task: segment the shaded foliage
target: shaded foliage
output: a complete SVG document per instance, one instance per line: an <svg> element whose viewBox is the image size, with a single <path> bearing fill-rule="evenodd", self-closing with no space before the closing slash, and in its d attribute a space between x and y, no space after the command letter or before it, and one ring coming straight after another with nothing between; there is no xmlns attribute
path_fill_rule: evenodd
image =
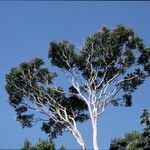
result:
<svg viewBox="0 0 150 150"><path fill-rule="evenodd" d="M20 149L23 150L56 150L55 145L52 141L46 140L40 140L34 145L32 145L30 141L26 139L24 142L24 144L22 148ZM65 150L64 146L63 146L58 150Z"/></svg>
<svg viewBox="0 0 150 150"><path fill-rule="evenodd" d="M144 124L146 127L142 130L144 130L143 135L144 136L146 136L150 138L150 110L145 110L147 109L143 110L143 112L141 116L140 115L141 120L141 124Z"/></svg>
<svg viewBox="0 0 150 150"><path fill-rule="evenodd" d="M147 110L143 110L143 112L141 116L140 115L141 120L141 124L145 124L146 126L143 130L143 132L141 133L136 131L129 133L125 134L125 136L121 138L116 138L112 140L110 146L110 150L146 150L150 149L150 112Z"/></svg>
<svg viewBox="0 0 150 150"><path fill-rule="evenodd" d="M43 67L44 64L42 60L38 58L37 58L29 62L25 62L19 65L19 67L13 68L7 76L6 74L6 79L7 83L6 87L7 93L8 91L10 101L9 102L14 108L17 114L17 115L16 119L21 123L23 127L32 127L36 121L34 118L34 114L32 110L36 110L35 107L39 107L40 108L46 106L48 106L50 111L54 113L57 106L57 104L59 104L67 109L67 111L68 115L72 116L72 115L76 114L76 121L82 122L88 119L88 115L83 112L87 109L87 107L83 100L73 95L67 96L63 93L63 89L59 87L57 89L53 88L52 84L53 80L56 75L55 73L52 73L47 70L48 69ZM42 122L43 120L42 130L43 130L47 133L48 133L51 138L55 138L58 136L56 135L61 135L66 127L66 125L55 121L49 116L48 117L48 121L46 121L41 119ZM43 111L42 114L46 115ZM41 105L39 101L43 103ZM52 100L53 98L55 102Z"/></svg>
<svg viewBox="0 0 150 150"><path fill-rule="evenodd" d="M67 113L71 115L71 116L76 114L76 116L75 120L78 122L83 122L87 120L88 119L88 115L83 112L85 111L82 111L87 109L87 107L84 102L85 101L83 101L75 96L71 96L71 97L65 99L61 104L63 106L66 108L67 108ZM46 132L46 133L50 134L51 139L52 138L56 138L58 135L62 135L66 128L66 125L55 121L51 118L49 118L48 122L43 122L42 128L40 128Z"/></svg>
<svg viewBox="0 0 150 150"><path fill-rule="evenodd" d="M143 138L142 139L141 133L140 133L136 131L130 133L126 133L124 137L120 138L113 139L111 142L110 149L111 150L129 150L132 146L133 150L135 150L141 147L142 146L142 142Z"/></svg>

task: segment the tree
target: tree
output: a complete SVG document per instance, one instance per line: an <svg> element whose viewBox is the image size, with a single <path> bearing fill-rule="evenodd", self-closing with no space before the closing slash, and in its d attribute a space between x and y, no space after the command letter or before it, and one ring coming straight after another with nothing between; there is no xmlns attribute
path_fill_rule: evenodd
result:
<svg viewBox="0 0 150 150"><path fill-rule="evenodd" d="M24 142L23 148L20 150L56 150L55 146L53 142L48 140L39 140L38 143L37 143L33 146L30 141L26 139ZM65 148L63 147L61 147L60 150L65 150Z"/></svg>
<svg viewBox="0 0 150 150"><path fill-rule="evenodd" d="M150 110L146 109L145 109L140 117L141 119L141 124L144 124L146 126L143 130L142 136L143 138L142 144L143 143L145 149L149 149L150 147Z"/></svg>
<svg viewBox="0 0 150 150"><path fill-rule="evenodd" d="M134 150L138 149L138 145L140 142L142 138L140 133L136 131L134 131L130 133L126 133L124 137L120 138L116 138L111 141L110 150L127 150L131 149L132 146L132 150Z"/></svg>
<svg viewBox="0 0 150 150"><path fill-rule="evenodd" d="M112 140L110 146L110 150L148 150L150 147L150 112L147 110L143 110L143 112L140 118L141 118L141 124L143 124L143 122L146 126L143 130L143 132L142 133L137 131L129 132L131 133L126 133L124 137L120 138L116 138Z"/></svg>
<svg viewBox="0 0 150 150"><path fill-rule="evenodd" d="M22 150L27 150L31 149L32 145L30 141L27 139L25 139L24 144Z"/></svg>
<svg viewBox="0 0 150 150"><path fill-rule="evenodd" d="M150 110L144 109L142 115L140 117L141 118L141 124L145 124L147 126L143 129L144 130L143 135L144 137L149 137L150 138ZM150 144L150 141L149 141L149 144ZM149 140L150 140L150 139Z"/></svg>
<svg viewBox="0 0 150 150"><path fill-rule="evenodd" d="M63 133L67 129L73 134L82 149L85 149L85 144L82 136L77 127L77 122L83 122L90 118L93 131L93 146L94 150L98 150L97 130L98 124L98 119L102 114L107 106L111 104L118 106L132 106L132 94L140 85L144 83L145 79L149 77L150 73L150 49L145 46L142 39L135 34L133 30L122 25L117 25L113 30L103 26L102 29L88 37L79 52L75 50L75 46L67 41L63 41L59 42L55 41L50 42L50 46L48 56L52 65L56 66L64 72L64 74L69 81L68 90L65 90L61 87L54 87L54 77L56 77L56 73L49 72L48 69L43 67L44 62L41 59L37 58L29 62L25 62L19 65L19 67L13 68L7 76L6 74L6 83L7 81L6 89L9 95L9 101L17 113L17 120L20 121L23 126L31 127L33 122L38 120L34 120L35 116L34 112L29 114L30 110L35 110L39 112L44 116L46 116L46 119L37 118L43 121L42 131L43 129L51 138L55 138Z"/></svg>

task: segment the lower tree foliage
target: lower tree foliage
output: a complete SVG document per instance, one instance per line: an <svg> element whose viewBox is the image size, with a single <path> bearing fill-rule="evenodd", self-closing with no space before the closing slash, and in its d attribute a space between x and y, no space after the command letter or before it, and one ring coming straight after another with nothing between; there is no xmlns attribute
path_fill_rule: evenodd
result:
<svg viewBox="0 0 150 150"><path fill-rule="evenodd" d="M26 139L24 142L24 144L22 148L20 149L23 150L56 150L55 145L52 141L46 140L40 140L34 145L32 145L30 141ZM64 146L63 146L58 150L65 150Z"/></svg>
<svg viewBox="0 0 150 150"><path fill-rule="evenodd" d="M141 118L141 124L143 124L143 122L146 126L143 130L142 134L141 132L134 131L130 133L125 134L125 136L121 138L118 138L114 139L111 141L110 150L149 150L150 148L150 111L146 110L144 110L140 118Z"/></svg>

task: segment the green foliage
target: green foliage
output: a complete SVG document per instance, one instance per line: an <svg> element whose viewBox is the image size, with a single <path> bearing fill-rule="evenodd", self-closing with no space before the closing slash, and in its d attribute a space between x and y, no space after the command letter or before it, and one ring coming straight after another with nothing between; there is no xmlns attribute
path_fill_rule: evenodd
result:
<svg viewBox="0 0 150 150"><path fill-rule="evenodd" d="M149 147L150 149L150 138L148 137L144 137L142 133L136 131L134 132L133 132L125 134L125 136L121 138L115 139L114 139L111 141L110 150L148 150Z"/></svg>
<svg viewBox="0 0 150 150"><path fill-rule="evenodd" d="M75 55L74 49L74 45L69 43L69 42L65 40L66 41L58 42L54 41L50 42L50 46L48 56L51 60L51 62L52 64L57 66L61 68L67 69L68 70L70 65L70 67L73 67L75 59L76 53Z"/></svg>
<svg viewBox="0 0 150 150"><path fill-rule="evenodd" d="M142 130L145 130L141 133L136 131L129 133L125 134L125 136L121 138L116 138L111 141L110 150L146 150L150 149L150 127L149 129L150 125L150 116L149 118L150 112L148 110L144 110L140 118L141 118L141 123L143 124L144 122L146 126L147 127Z"/></svg>
<svg viewBox="0 0 150 150"><path fill-rule="evenodd" d="M124 134L126 135L122 138L114 139L111 141L110 150L126 150L128 146L129 147L131 148L131 145L133 148L133 144L135 147L135 140L137 142L138 140L138 143L141 139L141 134L139 132L135 131L130 133ZM133 143L134 141L134 145Z"/></svg>
<svg viewBox="0 0 150 150"><path fill-rule="evenodd" d="M81 49L79 53L75 53L75 47L67 41L58 42L54 42L54 41L50 43L49 54L49 58L52 64L56 66L65 70L70 70L74 69L79 71L82 75L85 80L89 81L91 74L93 68L95 72L98 70L98 76L94 84L98 85L103 78L106 72L103 84L102 82L97 89L97 93L103 87L105 83L109 81L112 78L118 73L121 75L118 78L122 76L124 81L116 85L122 92L122 97L117 97L112 100L112 104L116 106L132 106L132 94L144 81L150 74L150 49L145 46L142 39L134 33L133 29L124 26L120 24L115 27L114 29L110 29L106 27L104 27L99 31L86 38L86 40ZM71 86L70 88L73 92L77 93ZM66 58L62 55L66 53ZM93 72L93 76L95 75ZM84 89L85 88L83 84Z"/></svg>
<svg viewBox="0 0 150 150"><path fill-rule="evenodd" d="M32 146L32 143L27 139L25 139L23 148L20 150L31 150Z"/></svg>
<svg viewBox="0 0 150 150"><path fill-rule="evenodd" d="M54 144L53 143L49 141L45 141L41 140L42 141L38 141L40 142L35 145L35 150L54 150L55 148L54 149Z"/></svg>
<svg viewBox="0 0 150 150"><path fill-rule="evenodd" d="M83 122L87 120L88 119L88 115L84 113L86 112L83 111L87 110L87 106L82 99L77 98L79 97L74 96L70 96L70 97L67 98L67 96L60 104L66 108L67 108L67 113L71 115L71 116L76 113L77 116L76 116L75 120L78 122ZM55 121L51 118L50 117L48 122L43 122L42 128L41 129L47 133L51 138L55 138L59 135L62 135L64 130L65 130L66 126L65 124L60 124L62 123L58 122Z"/></svg>
<svg viewBox="0 0 150 150"><path fill-rule="evenodd" d="M63 146L59 149L61 150L65 150L65 147Z"/></svg>
<svg viewBox="0 0 150 150"><path fill-rule="evenodd" d="M143 110L143 112L141 116L140 115L141 120L141 124L145 124L146 126L144 129L143 136L146 136L144 137L148 136L150 139L150 110L145 110L147 109Z"/></svg>
<svg viewBox="0 0 150 150"><path fill-rule="evenodd" d="M24 145L22 149L23 150L55 150L56 149L54 143L52 141L46 140L38 140L40 141L33 146L32 144L31 144L29 140L25 140Z"/></svg>
<svg viewBox="0 0 150 150"><path fill-rule="evenodd" d="M47 68L44 68L44 63L41 59L37 58L29 62L24 62L19 65L19 67L13 68L7 76L6 74L6 83L7 81L6 89L9 95L9 99L10 99L9 103L13 106L17 114L17 115L16 119L21 123L22 127L31 127L36 123L36 119L33 111L35 111L36 110L34 105L39 108L46 107L50 107L48 108L51 112L55 113L55 109L57 108L59 104L67 109L67 113L71 116L76 113L76 121L82 122L88 119L88 115L84 112L87 108L87 107L84 101L76 96L72 95L67 96L63 93L63 89L61 87L57 87L57 89L52 85L53 81L53 80L56 76L56 74L51 72L49 72ZM43 121L41 129L47 133L49 134L50 138L55 138L59 135L63 135L62 134L66 127L66 124L63 124L59 122L54 121L49 115L47 121L41 119L41 121ZM41 112L41 113L45 115L45 112ZM54 99L55 101L51 100Z"/></svg>

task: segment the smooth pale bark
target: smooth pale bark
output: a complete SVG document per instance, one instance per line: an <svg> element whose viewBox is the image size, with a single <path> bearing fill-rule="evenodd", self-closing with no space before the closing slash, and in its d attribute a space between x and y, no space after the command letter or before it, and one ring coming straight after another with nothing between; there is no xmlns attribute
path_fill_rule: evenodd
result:
<svg viewBox="0 0 150 150"><path fill-rule="evenodd" d="M75 130L76 131L72 131L72 133L76 139L78 143L81 147L82 150L83 150L87 149L85 148L85 144L81 135L79 131Z"/></svg>
<svg viewBox="0 0 150 150"><path fill-rule="evenodd" d="M98 119L97 115L98 117L97 112L97 108L94 114L92 112L91 116L91 120L93 132L93 149L95 150L99 150L98 144L98 140L97 137L98 137L97 134L98 136L97 131L97 125Z"/></svg>
<svg viewBox="0 0 150 150"><path fill-rule="evenodd" d="M81 147L82 150L83 150L87 149L85 147L84 141L82 139L76 138L76 139L78 143Z"/></svg>
<svg viewBox="0 0 150 150"><path fill-rule="evenodd" d="M92 122L93 132L93 146L94 150L98 150L99 148L98 147L97 134L97 118L98 117L94 118Z"/></svg>

